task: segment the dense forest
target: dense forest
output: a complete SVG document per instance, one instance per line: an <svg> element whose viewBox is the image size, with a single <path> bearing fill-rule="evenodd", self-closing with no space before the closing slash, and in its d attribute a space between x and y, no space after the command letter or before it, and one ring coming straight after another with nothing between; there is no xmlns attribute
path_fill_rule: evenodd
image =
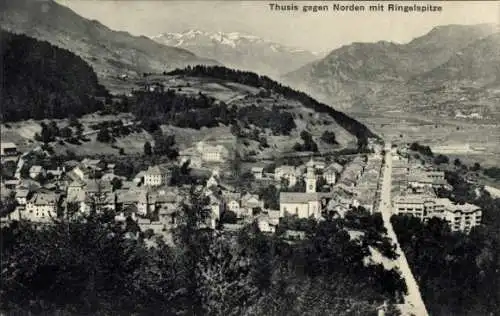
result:
<svg viewBox="0 0 500 316"><path fill-rule="evenodd" d="M130 218L124 223L115 222L113 214L92 212L83 219L55 219L53 224L38 229L28 222L15 222L1 229L0 243L3 251L1 264L2 288L0 292L0 310L23 314L29 311L35 313L73 315L80 314L107 315L376 315L377 307L384 302L393 303L399 301L406 290L404 282L396 271L384 269L382 265L367 265L362 262L369 251L366 244L351 240L341 221L330 219L319 223L311 222L307 238L293 242L286 242L275 235L265 235L253 224L236 233L231 234L199 228L208 214L203 206L207 203L194 192L189 202L179 209L179 222L173 233L173 245L167 244L160 239L149 239ZM386 315L398 315L393 311ZM157 246L147 247L152 242Z"/></svg>
<svg viewBox="0 0 500 316"><path fill-rule="evenodd" d="M175 70L169 73L171 75L182 75L203 77L209 77L232 81L254 87L272 90L288 98L301 102L305 107L313 109L317 112L321 113L325 113L329 115L342 127L357 137L360 147L364 147L367 143L367 139L371 137L376 137L366 126L341 112L337 111L331 107L317 101L306 94L295 90L289 87L283 85L265 76L260 76L254 73L245 71L234 70L220 66L200 66L189 67Z"/></svg>
<svg viewBox="0 0 500 316"><path fill-rule="evenodd" d="M473 229L468 235L458 232L451 232L447 223L438 219L432 219L425 223L413 218L401 216L393 216L392 222L402 248L417 279L425 303L431 315L454 315L458 316L475 315L498 315L500 302L500 199L493 199L484 189L478 197L475 188L466 183L460 176L452 172L447 172L446 177L449 183L453 186L453 190L449 192L442 190L438 192L440 196L449 198L460 203L469 202L479 206L483 209L482 225Z"/></svg>
<svg viewBox="0 0 500 316"><path fill-rule="evenodd" d="M56 47L44 41L40 41L24 35L18 35L2 30L0 32L3 73L1 77L3 90L0 95L2 107L2 120L7 121L14 121L26 119L65 118L72 114L77 116L103 109L103 102L94 98L97 96L104 97L108 95L104 87L99 84L97 77L92 68L79 57L67 50Z"/></svg>

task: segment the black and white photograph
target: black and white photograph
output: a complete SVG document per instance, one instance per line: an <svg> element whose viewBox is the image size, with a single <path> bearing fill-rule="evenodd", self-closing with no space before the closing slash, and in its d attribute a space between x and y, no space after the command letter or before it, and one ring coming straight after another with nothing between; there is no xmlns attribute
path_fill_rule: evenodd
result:
<svg viewBox="0 0 500 316"><path fill-rule="evenodd" d="M338 1L186 0L0 0L0 316L119 316L500 316L500 1Z"/></svg>

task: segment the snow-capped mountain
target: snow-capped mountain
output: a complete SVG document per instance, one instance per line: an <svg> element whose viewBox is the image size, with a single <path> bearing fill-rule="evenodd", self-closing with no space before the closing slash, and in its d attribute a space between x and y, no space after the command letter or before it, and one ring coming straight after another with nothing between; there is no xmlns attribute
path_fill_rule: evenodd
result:
<svg viewBox="0 0 500 316"><path fill-rule="evenodd" d="M316 53L301 49L286 46L251 35L236 32L226 33L219 32L215 33L196 30L191 30L181 33L166 33L151 37L152 39L162 44L186 49L200 56L217 60L230 67L241 69L248 70L275 77L288 72L320 58L323 57L323 53Z"/></svg>

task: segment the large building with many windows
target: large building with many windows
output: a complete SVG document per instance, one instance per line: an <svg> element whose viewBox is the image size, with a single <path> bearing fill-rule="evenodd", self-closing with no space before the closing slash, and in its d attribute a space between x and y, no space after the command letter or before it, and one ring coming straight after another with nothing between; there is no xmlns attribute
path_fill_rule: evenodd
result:
<svg viewBox="0 0 500 316"><path fill-rule="evenodd" d="M479 207L468 203L462 204L455 203L446 198L436 198L435 196L424 194L408 194L395 197L393 204L394 213L414 216L424 221L433 217L437 217L447 221L452 231L460 231L469 232L473 227L481 224L482 216L482 212Z"/></svg>

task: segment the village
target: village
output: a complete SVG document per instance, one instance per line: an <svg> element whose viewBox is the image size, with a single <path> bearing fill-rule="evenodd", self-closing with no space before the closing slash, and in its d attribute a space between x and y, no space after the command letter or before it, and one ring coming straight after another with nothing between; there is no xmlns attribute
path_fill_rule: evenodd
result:
<svg viewBox="0 0 500 316"><path fill-rule="evenodd" d="M79 214L88 214L91 209L98 211L105 209L114 211L116 221L135 220L143 232L148 231L154 235L169 236L169 231L175 227L182 205L188 202L190 192L193 186L209 200L206 208L210 214L207 226L225 231L236 231L255 221L262 232L275 233L283 217L320 220L328 216L343 216L350 210L361 208L372 214L379 211L381 180L384 167L384 153L380 145L371 144L371 153L360 154L337 160L330 157L310 157L287 164L275 164L271 166L256 162L237 174L231 168L235 149L222 140L216 141L207 141L198 142L180 151L176 161L151 166L139 172L129 179L115 174L116 164L88 158L66 161L55 169L47 169L40 165L26 165L26 153L20 153L14 143L2 143L2 161L15 161L17 166L14 176L10 179L2 179L2 199L12 199L14 204L9 214L2 214L2 224L21 219L47 225L56 217ZM435 195L438 188L449 189L443 173L410 158L407 148L392 148L392 214L406 214L425 220L435 216L447 220L453 230L469 231L472 227L481 223L481 209L471 204L460 205ZM190 184L173 180L173 168L179 168L192 175ZM288 236L303 236L301 232L289 231ZM33 150L42 155L51 155L40 148ZM242 184L239 178L245 178Z"/></svg>

